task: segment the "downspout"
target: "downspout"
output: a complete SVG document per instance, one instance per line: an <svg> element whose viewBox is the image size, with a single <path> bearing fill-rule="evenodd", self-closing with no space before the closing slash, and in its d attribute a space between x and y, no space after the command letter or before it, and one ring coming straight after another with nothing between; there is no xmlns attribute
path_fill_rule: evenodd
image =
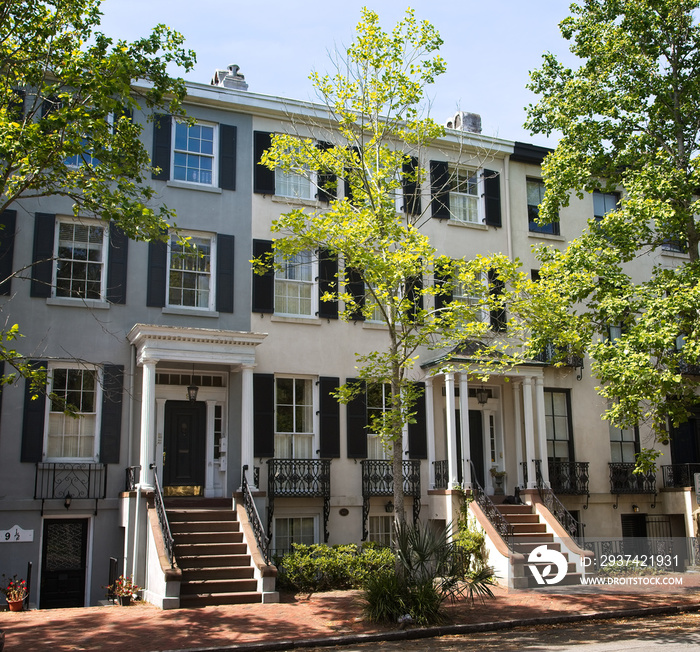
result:
<svg viewBox="0 0 700 652"><path fill-rule="evenodd" d="M513 253L512 231L511 224L511 213L510 190L510 154L508 154L504 160L505 192L505 217L506 231L507 253L508 259L512 261Z"/></svg>

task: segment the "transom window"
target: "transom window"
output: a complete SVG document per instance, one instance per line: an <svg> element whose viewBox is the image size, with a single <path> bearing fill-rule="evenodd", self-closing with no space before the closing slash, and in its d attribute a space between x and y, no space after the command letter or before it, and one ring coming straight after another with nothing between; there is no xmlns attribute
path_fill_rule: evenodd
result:
<svg viewBox="0 0 700 652"><path fill-rule="evenodd" d="M212 260L213 238L204 236L190 237L184 242L180 240L178 236L172 235L169 243L168 306L207 309L212 309L213 294L212 289Z"/></svg>
<svg viewBox="0 0 700 652"><path fill-rule="evenodd" d="M479 206L480 193L479 188L479 176L477 171L460 168L451 170L449 202L451 217L458 221L468 223L480 223Z"/></svg>
<svg viewBox="0 0 700 652"><path fill-rule="evenodd" d="M548 457L550 461L573 461L573 453L569 407L569 396L567 391L544 390L545 417Z"/></svg>
<svg viewBox="0 0 700 652"><path fill-rule="evenodd" d="M313 443L314 437L313 414L313 387L311 379L295 378L275 378L275 457L283 459L313 459Z"/></svg>
<svg viewBox="0 0 700 652"><path fill-rule="evenodd" d="M315 265L314 258L311 252L300 252L289 259L281 261L282 269L277 269L275 273L275 313L279 314L297 316L313 316L315 311L314 300L315 273L314 269Z"/></svg>
<svg viewBox="0 0 700 652"><path fill-rule="evenodd" d="M49 385L50 399L48 403L49 414L46 439L46 456L51 459L60 458L94 459L96 452L98 379L96 370L79 368L52 368L49 374ZM64 414L67 407L77 413L77 418Z"/></svg>
<svg viewBox="0 0 700 652"><path fill-rule="evenodd" d="M539 214L539 205L543 202L545 191L545 185L543 181L538 179L527 179L526 184L529 231L533 233L560 235L560 229L559 220L546 224L539 224L537 221Z"/></svg>
<svg viewBox="0 0 700 652"><path fill-rule="evenodd" d="M292 544L299 543L297 544L311 545L315 543L315 521L314 517L291 517L287 518L275 518L275 553L280 554L292 551Z"/></svg>
<svg viewBox="0 0 700 652"><path fill-rule="evenodd" d="M392 450L390 446L385 446L379 434L372 431L374 423L380 423L386 412L390 411L391 399L391 392L390 385L386 384L375 383L367 385L367 415L370 428L368 432L368 459L391 459Z"/></svg>
<svg viewBox="0 0 700 652"><path fill-rule="evenodd" d="M214 151L215 131L215 126L197 123L193 125L175 121L175 130L173 165L173 179L189 182L210 185L214 184L215 155Z"/></svg>
<svg viewBox="0 0 700 652"><path fill-rule="evenodd" d="M104 226L65 221L59 221L57 238L57 257L55 269L55 296L84 299L99 299L103 298L105 231Z"/></svg>

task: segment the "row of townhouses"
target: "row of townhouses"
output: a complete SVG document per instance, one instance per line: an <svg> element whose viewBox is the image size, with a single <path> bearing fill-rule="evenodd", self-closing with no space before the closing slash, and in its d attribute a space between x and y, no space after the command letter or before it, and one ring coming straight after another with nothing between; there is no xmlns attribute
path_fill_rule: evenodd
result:
<svg viewBox="0 0 700 652"><path fill-rule="evenodd" d="M22 326L21 350L48 371L48 389L78 407L81 419L71 419L42 394L34 399L23 381L3 387L0 420L0 573L23 576L32 562L31 602L42 608L94 605L104 598L111 571L134 576L146 599L163 607L242 600L275 600L275 572L270 555L288 550L292 543L390 542L394 477L384 447L366 428L371 414L384 409L383 387L371 388L346 406L338 403L330 392L357 374L355 354L382 348L384 324L375 319L341 320L336 303L319 301L334 264L312 254L273 274L252 275L250 259L271 249L273 219L295 207L323 208L329 198L299 176L266 169L257 163L274 133L314 134L309 126L324 110L314 104L251 93L235 67L217 72L211 84L188 83L187 112L196 123L190 126L166 115L135 114L159 172L151 182L161 201L177 211L177 226L195 247L184 250L174 235L167 242L137 243L103 222L73 216L69 200L52 198L19 201L2 215L2 269L26 271L1 285L4 319ZM455 520L462 499L458 486L474 489L473 515L487 534L490 561L516 586L511 522L497 509L498 495L519 495L531 507L539 528L566 541L572 562L580 569L589 537L619 542L631 537L696 537L698 506L690 484L700 459L698 417L683 425L665 447L656 474L633 476L634 456L649 435L643 429L615 430L599 417L605 408L583 359L554 367L547 355L480 382L471 377L469 350L451 351L449 373L443 372L444 353L423 352L413 376L424 389L414 422L405 432L403 483L408 517L443 529ZM440 253L458 259L500 252L518 259L537 276L533 244L562 248L619 199L615 195L591 194L561 210L558 222L543 226L534 221L544 190L541 174L544 147L481 135L476 115L456 114L443 137L420 152L420 166L429 172L411 209L426 214L424 230ZM640 275L651 265L676 266L685 255L669 246L634 262ZM449 192L430 181L447 175L455 182Z"/></svg>

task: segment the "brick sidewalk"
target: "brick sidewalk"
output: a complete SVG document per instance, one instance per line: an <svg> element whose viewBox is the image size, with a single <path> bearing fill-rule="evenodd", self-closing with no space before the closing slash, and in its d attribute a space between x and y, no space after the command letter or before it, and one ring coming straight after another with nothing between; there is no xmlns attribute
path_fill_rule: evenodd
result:
<svg viewBox="0 0 700 652"><path fill-rule="evenodd" d="M123 652L142 652L274 642L392 632L392 628L376 626L363 621L361 596L357 590L314 594L310 596L284 596L279 604L239 605L163 611L147 604L138 603L129 607L114 606L71 609L41 610L18 613L0 612L0 628L6 633L5 652L111 650ZM664 592L629 593L618 590L595 591L589 590L538 592L512 592L498 586L495 599L483 602L446 604L448 624L454 625L526 620L569 614L603 613L620 610L673 606L700 608L700 587L686 586L682 589Z"/></svg>

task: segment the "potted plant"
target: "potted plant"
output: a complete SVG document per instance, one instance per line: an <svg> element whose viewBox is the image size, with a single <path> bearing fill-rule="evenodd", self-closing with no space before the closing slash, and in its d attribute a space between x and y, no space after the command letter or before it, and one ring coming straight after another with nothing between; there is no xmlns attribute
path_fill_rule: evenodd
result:
<svg viewBox="0 0 700 652"><path fill-rule="evenodd" d="M0 591L5 597L10 611L22 611L25 600L28 594L25 580L18 580L16 574L12 579L8 579L3 573L2 577L3 579Z"/></svg>
<svg viewBox="0 0 700 652"><path fill-rule="evenodd" d="M496 493L502 493L503 489L502 488L505 476L506 476L506 471L497 470L499 469L495 466L490 468L490 474L494 480Z"/></svg>
<svg viewBox="0 0 700 652"><path fill-rule="evenodd" d="M112 585L106 587L110 594L116 596L118 601L121 606L126 606L130 605L132 597L136 597L139 588L133 581L132 577L124 577L122 574Z"/></svg>

